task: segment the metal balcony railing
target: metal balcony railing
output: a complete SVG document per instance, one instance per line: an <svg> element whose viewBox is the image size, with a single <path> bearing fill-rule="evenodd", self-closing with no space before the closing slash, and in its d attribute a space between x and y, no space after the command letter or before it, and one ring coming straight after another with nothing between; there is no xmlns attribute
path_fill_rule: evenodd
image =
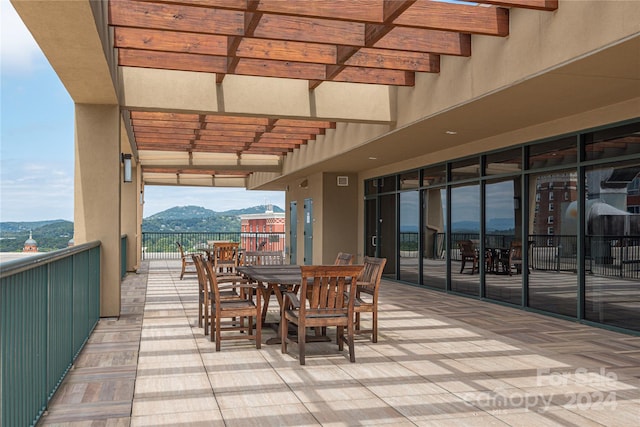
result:
<svg viewBox="0 0 640 427"><path fill-rule="evenodd" d="M180 255L175 242L180 242L186 252L193 252L209 247L211 242L222 241L239 242L242 249L249 251L261 250L285 252L285 233L265 232L142 232L142 260L159 259L179 259Z"/></svg>
<svg viewBox="0 0 640 427"><path fill-rule="evenodd" d="M0 379L1 394L0 411L0 426L20 426L35 425L46 409L49 401L97 324L100 311L100 241L0 264L0 352L1 356Z"/></svg>

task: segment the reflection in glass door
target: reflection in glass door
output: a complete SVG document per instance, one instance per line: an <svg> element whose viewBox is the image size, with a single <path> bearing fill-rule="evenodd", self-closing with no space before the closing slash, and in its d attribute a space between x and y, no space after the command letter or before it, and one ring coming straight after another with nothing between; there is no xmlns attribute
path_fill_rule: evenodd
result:
<svg viewBox="0 0 640 427"><path fill-rule="evenodd" d="M388 278L396 279L397 265L397 249L396 240L397 218L396 195L393 194L379 196L378 201L379 201L378 236L377 246L378 250L378 256L387 259L383 275Z"/></svg>
<svg viewBox="0 0 640 427"><path fill-rule="evenodd" d="M433 189L423 190L424 209L423 214L424 218L423 253L423 285L439 289L446 289L447 268L446 267L446 234L447 226L446 222L447 218L446 208L447 202L447 198L446 188L435 188Z"/></svg>
<svg viewBox="0 0 640 427"><path fill-rule="evenodd" d="M521 232L520 178L510 179L511 180L487 182L486 187L485 232L485 294L487 298L517 304L521 304L522 286L522 251Z"/></svg>
<svg viewBox="0 0 640 427"><path fill-rule="evenodd" d="M366 240L365 245L365 255L386 258L387 260L384 270L383 275L388 278L396 279L396 261L397 257L396 242L396 197L394 193L390 195L385 195L366 200L365 205L366 226L365 235Z"/></svg>
<svg viewBox="0 0 640 427"><path fill-rule="evenodd" d="M570 169L532 176L530 180L529 196L530 200L529 205L534 207L529 213L530 246L529 253L529 306L549 312L575 317L577 316L577 293L578 289L577 264L577 169Z"/></svg>
<svg viewBox="0 0 640 427"><path fill-rule="evenodd" d="M479 296L480 284L479 263L482 262L479 253L480 247L479 243L480 229L480 188L479 183L451 188L451 246L450 250L451 264L451 290L470 295Z"/></svg>
<svg viewBox="0 0 640 427"><path fill-rule="evenodd" d="M405 281L418 284L420 280L419 273L419 214L419 191L400 192L399 198L400 218L399 229L399 263L400 267L398 279Z"/></svg>
<svg viewBox="0 0 640 427"><path fill-rule="evenodd" d="M633 163L624 164L618 163L591 167L586 170L587 199L585 217L585 297L585 318L595 322L640 331L640 163Z"/></svg>

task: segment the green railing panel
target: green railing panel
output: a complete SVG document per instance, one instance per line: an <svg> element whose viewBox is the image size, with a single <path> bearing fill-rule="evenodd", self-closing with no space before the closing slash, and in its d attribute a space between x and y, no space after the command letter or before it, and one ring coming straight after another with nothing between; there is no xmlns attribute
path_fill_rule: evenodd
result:
<svg viewBox="0 0 640 427"><path fill-rule="evenodd" d="M35 425L46 409L49 401L99 320L100 298L100 242L93 242L88 244L0 264L0 426L20 426Z"/></svg>
<svg viewBox="0 0 640 427"><path fill-rule="evenodd" d="M90 256L87 252L74 255L74 263L75 265L73 279L73 299L74 303L72 307L74 321L72 334L73 338L73 343L72 354L76 355L81 349L87 336L87 332L89 320L89 291L88 287L90 270L89 263Z"/></svg>
<svg viewBox="0 0 640 427"><path fill-rule="evenodd" d="M46 381L46 365L47 345L46 338L47 318L47 267L37 267L18 276L2 280L2 297L0 315L2 350L2 425L13 426L22 426L31 425L43 412L47 402Z"/></svg>
<svg viewBox="0 0 640 427"><path fill-rule="evenodd" d="M101 276L100 271L101 255L100 246L94 247L88 251L89 255L89 286L87 306L90 308L88 312L90 329L87 338L99 321L100 315L100 284Z"/></svg>
<svg viewBox="0 0 640 427"><path fill-rule="evenodd" d="M73 349L72 329L74 320L73 313L67 303L73 300L73 258L69 257L54 263L50 264L50 274L49 313L48 336L49 354L47 384L49 390L55 390L70 367L74 356Z"/></svg>

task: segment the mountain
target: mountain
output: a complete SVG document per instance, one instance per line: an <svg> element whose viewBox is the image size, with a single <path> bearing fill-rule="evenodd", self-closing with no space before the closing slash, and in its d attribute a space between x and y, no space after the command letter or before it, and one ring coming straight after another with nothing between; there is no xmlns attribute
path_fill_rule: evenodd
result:
<svg viewBox="0 0 640 427"><path fill-rule="evenodd" d="M57 220L34 221L32 222L0 222L0 232L4 233L7 232L27 232L28 235L29 230L34 230L47 225L63 222L69 223L69 221L59 219Z"/></svg>
<svg viewBox="0 0 640 427"><path fill-rule="evenodd" d="M227 232L240 232L240 220L239 215L261 213L266 212L266 205L259 205L257 206L241 209L218 212L198 206L186 206L174 207L155 214L143 219L142 228L142 232L208 232L212 231ZM273 206L273 212L285 212L279 207Z"/></svg>
<svg viewBox="0 0 640 427"><path fill-rule="evenodd" d="M160 231L171 232L240 232L240 219L238 215L263 213L267 210L264 204L247 208L218 212L198 206L180 206L171 208L143 219L142 230L146 232L156 232ZM38 245L39 251L43 252L66 248L69 240L73 238L73 222L62 220L44 220L46 221L23 222L0 222L0 252L17 252L22 251L25 242L29 237L30 230ZM273 211L278 213L285 212L279 206L273 206Z"/></svg>
<svg viewBox="0 0 640 427"><path fill-rule="evenodd" d="M183 219L206 218L218 215L215 211L210 210L203 207L195 206L177 206L155 214L143 219L143 221L154 220L170 220Z"/></svg>

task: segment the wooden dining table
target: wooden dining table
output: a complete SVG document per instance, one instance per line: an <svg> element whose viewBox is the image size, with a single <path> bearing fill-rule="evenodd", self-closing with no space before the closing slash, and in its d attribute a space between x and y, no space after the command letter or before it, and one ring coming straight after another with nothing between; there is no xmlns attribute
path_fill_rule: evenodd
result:
<svg viewBox="0 0 640 427"><path fill-rule="evenodd" d="M297 292L301 281L301 270L299 265L284 265L265 265L243 266L237 267L238 273L251 281L262 284L263 288L263 305L261 313L261 320L264 326L273 326L278 333L277 337L267 340L266 344L279 344L280 340L279 321L274 323L267 323L266 320L270 297L275 294L279 307L282 307L283 299L283 291L290 291Z"/></svg>

